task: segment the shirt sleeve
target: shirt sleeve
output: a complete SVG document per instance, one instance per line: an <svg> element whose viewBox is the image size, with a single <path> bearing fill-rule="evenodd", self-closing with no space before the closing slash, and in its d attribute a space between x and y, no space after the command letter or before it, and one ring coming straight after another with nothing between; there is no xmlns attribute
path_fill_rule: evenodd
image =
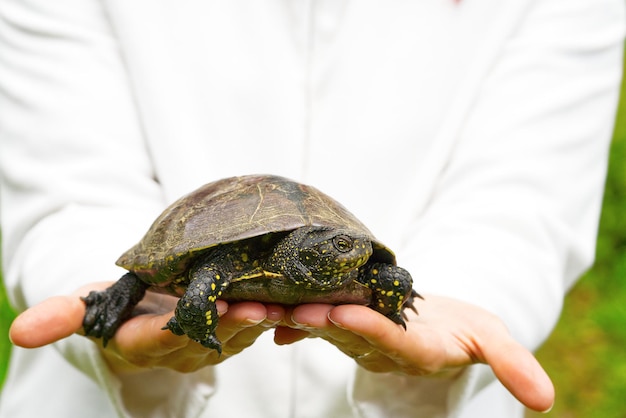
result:
<svg viewBox="0 0 626 418"><path fill-rule="evenodd" d="M97 1L18 1L4 0L0 8L0 170L1 177L3 250L6 285L15 308L22 310L56 294L67 294L85 283L115 280L124 272L112 262L140 237L163 206L164 198L154 175L139 116L124 66L123 55L110 28L102 3ZM168 391L156 401L157 392L143 390L132 377L117 377L110 372L97 347L85 338L73 336L54 344L54 348L69 362L97 383L119 416L138 411L153 416L187 407L189 415L196 415L212 381L210 369L187 375L165 370L145 372L141 377ZM155 408L152 415L146 408Z"/></svg>
<svg viewBox="0 0 626 418"><path fill-rule="evenodd" d="M479 73L463 101L465 105L455 116L453 137L437 172L429 173L432 190L418 221L407 231L406 246L399 255L416 280L420 292L447 295L478 305L494 313L506 323L514 337L529 349L536 349L550 333L558 318L566 292L593 260L610 140L618 97L622 63L624 24L624 4L620 0L518 1L519 8L500 17L509 24L494 25L493 39L501 38L490 60L479 63L483 70L469 67L467 71ZM362 416L372 417L395 416L457 416L494 377L490 369L482 365L467 368L457 379L418 378L391 376L380 377L359 369L352 388L353 399ZM471 0L460 5L471 9Z"/></svg>

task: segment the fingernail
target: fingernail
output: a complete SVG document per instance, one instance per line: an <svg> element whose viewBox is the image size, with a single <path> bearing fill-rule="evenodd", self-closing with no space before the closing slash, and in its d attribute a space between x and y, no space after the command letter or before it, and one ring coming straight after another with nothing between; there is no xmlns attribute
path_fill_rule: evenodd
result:
<svg viewBox="0 0 626 418"><path fill-rule="evenodd" d="M314 328L309 324L303 323L296 321L293 315L291 317L292 326L291 327L296 329L309 330Z"/></svg>
<svg viewBox="0 0 626 418"><path fill-rule="evenodd" d="M249 318L245 320L242 325L247 327L248 326L254 326L258 325L264 321L265 321L265 318L263 318L259 320Z"/></svg>
<svg viewBox="0 0 626 418"><path fill-rule="evenodd" d="M216 304L216 308L218 312L218 315L221 316L228 312L228 305L222 301L218 301Z"/></svg>
<svg viewBox="0 0 626 418"><path fill-rule="evenodd" d="M552 404L547 410L540 412L543 414L547 414L551 412L554 406L554 404Z"/></svg>
<svg viewBox="0 0 626 418"><path fill-rule="evenodd" d="M274 328L281 322L279 321L274 321L266 319L266 320L261 322L260 325L261 326L265 328Z"/></svg>
<svg viewBox="0 0 626 418"><path fill-rule="evenodd" d="M327 319L337 327L341 329L342 329L346 330L347 328L340 322L333 319L332 318L330 314L330 312L327 317L329 318Z"/></svg>

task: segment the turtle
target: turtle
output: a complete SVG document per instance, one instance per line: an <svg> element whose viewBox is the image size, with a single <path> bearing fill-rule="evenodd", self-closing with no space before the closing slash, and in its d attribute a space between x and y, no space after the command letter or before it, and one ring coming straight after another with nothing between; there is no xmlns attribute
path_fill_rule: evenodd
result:
<svg viewBox="0 0 626 418"><path fill-rule="evenodd" d="M280 176L264 174L230 177L209 183L175 201L160 214L139 242L120 256L116 264L128 270L120 279L103 291L92 291L83 299L87 309L82 323L85 335L102 339L104 347L122 323L130 318L136 305L148 290L179 296L174 315L163 328L177 335L186 335L193 340L221 354L222 346L215 333L219 320L215 302L218 298L229 302L250 301L296 305L305 303L356 304L367 305L406 329L404 308L414 309L414 299L421 296L414 290L411 274L397 265L394 253L374 237L367 227L337 201L313 187Z"/></svg>

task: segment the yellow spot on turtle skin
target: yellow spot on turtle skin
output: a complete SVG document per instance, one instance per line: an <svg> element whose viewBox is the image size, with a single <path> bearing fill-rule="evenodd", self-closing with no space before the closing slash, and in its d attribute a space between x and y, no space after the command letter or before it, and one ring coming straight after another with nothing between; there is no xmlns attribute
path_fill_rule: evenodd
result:
<svg viewBox="0 0 626 418"><path fill-rule="evenodd" d="M378 275L379 271L376 269L372 269L371 272L373 275Z"/></svg>
<svg viewBox="0 0 626 418"><path fill-rule="evenodd" d="M214 290L216 289L216 287L215 283L211 283L211 289Z"/></svg>
<svg viewBox="0 0 626 418"><path fill-rule="evenodd" d="M221 280L221 278L219 274L216 274L215 276L215 280Z"/></svg>
<svg viewBox="0 0 626 418"><path fill-rule="evenodd" d="M392 296L393 295L393 291L389 291L385 294L388 296Z"/></svg>
<svg viewBox="0 0 626 418"><path fill-rule="evenodd" d="M385 307L384 303L381 302L380 301L378 306L381 308L385 308Z"/></svg>
<svg viewBox="0 0 626 418"><path fill-rule="evenodd" d="M377 282L377 280L375 279L371 279L371 281L370 281L372 284L376 284Z"/></svg>
<svg viewBox="0 0 626 418"><path fill-rule="evenodd" d="M399 285L399 281L397 280L395 280L393 284L394 286L398 287Z"/></svg>
<svg viewBox="0 0 626 418"><path fill-rule="evenodd" d="M249 257L247 253L242 253L241 256L241 258L243 262L247 262L249 261Z"/></svg>

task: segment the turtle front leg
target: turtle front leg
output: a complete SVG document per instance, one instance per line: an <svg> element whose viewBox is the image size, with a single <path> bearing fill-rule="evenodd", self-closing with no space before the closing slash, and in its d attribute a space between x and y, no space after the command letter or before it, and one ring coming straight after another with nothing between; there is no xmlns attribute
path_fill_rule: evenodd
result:
<svg viewBox="0 0 626 418"><path fill-rule="evenodd" d="M212 264L202 266L190 270L190 282L185 292L178 302L174 315L163 329L168 329L177 335L184 335L208 348L215 349L220 355L222 351L221 343L215 334L219 318L215 302L220 297L228 282Z"/></svg>
<svg viewBox="0 0 626 418"><path fill-rule="evenodd" d="M359 274L359 281L368 287L372 290L372 299L370 307L386 316L394 322L403 326L406 330L406 323L402 312L405 307L408 307L415 311L413 304L414 297L422 297L412 289L412 279L408 271L400 267L391 264L379 263L373 263L370 265L366 265Z"/></svg>
<svg viewBox="0 0 626 418"><path fill-rule="evenodd" d="M101 338L105 347L122 323L129 319L135 306L144 296L146 291L149 286L138 278L134 273L128 272L108 288L103 291L92 291L85 297L81 298L86 306L86 312L83 321L83 328L86 336Z"/></svg>

